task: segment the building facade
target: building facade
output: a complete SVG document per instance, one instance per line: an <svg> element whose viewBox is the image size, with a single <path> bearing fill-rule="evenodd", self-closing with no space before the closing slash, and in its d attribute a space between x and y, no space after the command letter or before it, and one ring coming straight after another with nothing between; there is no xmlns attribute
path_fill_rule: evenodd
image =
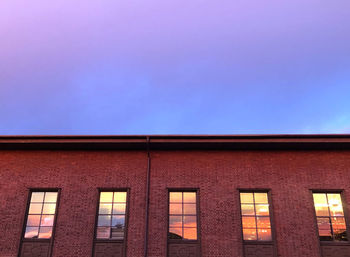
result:
<svg viewBox="0 0 350 257"><path fill-rule="evenodd" d="M85 257L89 256L104 257L256 257L276 256L287 257L350 257L349 214L350 192L350 135L261 135L257 136L28 136L0 136L0 257Z"/></svg>

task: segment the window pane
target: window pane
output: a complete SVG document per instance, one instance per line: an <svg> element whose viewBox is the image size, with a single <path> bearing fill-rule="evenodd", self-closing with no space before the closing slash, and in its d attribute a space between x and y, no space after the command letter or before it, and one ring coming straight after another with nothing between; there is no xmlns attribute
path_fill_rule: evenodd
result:
<svg viewBox="0 0 350 257"><path fill-rule="evenodd" d="M127 192L122 192L119 191L115 192L100 192L100 198L99 211L96 234L96 239L115 239L122 240L124 239L125 223L126 206L127 198Z"/></svg>
<svg viewBox="0 0 350 257"><path fill-rule="evenodd" d="M100 202L107 202L111 203L113 200L113 192L101 192L100 195Z"/></svg>
<svg viewBox="0 0 350 257"><path fill-rule="evenodd" d="M29 214L41 214L42 208L42 203L31 203L29 209Z"/></svg>
<svg viewBox="0 0 350 257"><path fill-rule="evenodd" d="M168 233L169 239L182 239L182 228L169 228L169 235Z"/></svg>
<svg viewBox="0 0 350 257"><path fill-rule="evenodd" d="M169 209L170 207L169 213L172 214L182 214L182 204L170 204L170 205Z"/></svg>
<svg viewBox="0 0 350 257"><path fill-rule="evenodd" d="M110 238L110 227L98 227L97 230L97 236L95 236L99 239L106 239Z"/></svg>
<svg viewBox="0 0 350 257"><path fill-rule="evenodd" d="M242 217L242 222L243 228L256 228L256 224L255 217Z"/></svg>
<svg viewBox="0 0 350 257"><path fill-rule="evenodd" d="M169 229L168 238L173 239L178 239L197 240L197 219L196 212L197 214L196 196L197 196L196 192L169 192L169 202L170 200L169 209Z"/></svg>
<svg viewBox="0 0 350 257"><path fill-rule="evenodd" d="M255 204L256 215L259 216L269 216L269 205L261 204L257 204L256 206Z"/></svg>
<svg viewBox="0 0 350 257"><path fill-rule="evenodd" d="M240 193L240 197L241 203L254 203L253 198L253 193Z"/></svg>
<svg viewBox="0 0 350 257"><path fill-rule="evenodd" d="M40 215L28 215L27 226L39 226L40 222Z"/></svg>
<svg viewBox="0 0 350 257"><path fill-rule="evenodd" d="M126 206L126 204L114 204L113 207L113 214L125 214Z"/></svg>
<svg viewBox="0 0 350 257"><path fill-rule="evenodd" d="M57 203L45 203L43 207L43 214L55 214L56 204Z"/></svg>
<svg viewBox="0 0 350 257"><path fill-rule="evenodd" d="M271 227L270 222L270 218L268 217L257 217L257 227L260 228L269 228Z"/></svg>
<svg viewBox="0 0 350 257"><path fill-rule="evenodd" d="M323 229L319 230L319 235L322 236L330 236L331 238L331 230L330 229L322 230Z"/></svg>
<svg viewBox="0 0 350 257"><path fill-rule="evenodd" d="M271 224L269 215L268 192L247 192L245 193L240 193L241 201L242 226L243 228L243 240L254 240L267 241L272 240L271 231Z"/></svg>
<svg viewBox="0 0 350 257"><path fill-rule="evenodd" d="M125 223L125 215L113 215L112 218L112 227L123 227Z"/></svg>
<svg viewBox="0 0 350 257"><path fill-rule="evenodd" d="M324 205L318 204L319 205L315 205L316 216L330 216L329 213L328 209L328 205Z"/></svg>
<svg viewBox="0 0 350 257"><path fill-rule="evenodd" d="M184 214L196 214L196 204L184 204Z"/></svg>
<svg viewBox="0 0 350 257"><path fill-rule="evenodd" d="M51 238L54 222L58 192L32 192L30 200L31 200L27 214L27 220L26 229L24 234L24 238Z"/></svg>
<svg viewBox="0 0 350 257"><path fill-rule="evenodd" d="M114 202L126 202L127 200L127 192L114 192Z"/></svg>
<svg viewBox="0 0 350 257"><path fill-rule="evenodd" d="M244 240L257 240L256 229L243 229L243 236Z"/></svg>
<svg viewBox="0 0 350 257"><path fill-rule="evenodd" d="M57 194L59 193L55 192L46 192L45 195L45 200L43 201L48 202L54 202L54 204L57 200Z"/></svg>
<svg viewBox="0 0 350 257"><path fill-rule="evenodd" d="M268 241L272 240L271 231L271 229L258 229L258 240L267 241Z"/></svg>
<svg viewBox="0 0 350 257"><path fill-rule="evenodd" d="M184 228L184 239L192 240L196 240L197 238L197 229L195 228Z"/></svg>
<svg viewBox="0 0 350 257"><path fill-rule="evenodd" d="M112 212L112 204L100 204L99 210L99 214L111 214Z"/></svg>
<svg viewBox="0 0 350 257"><path fill-rule="evenodd" d="M343 209L341 205L339 206L340 205L335 206L337 205L330 205L330 215L333 216L344 216Z"/></svg>
<svg viewBox="0 0 350 257"><path fill-rule="evenodd" d="M340 194L327 194L329 207L330 209L330 215L333 216L344 216L342 204Z"/></svg>
<svg viewBox="0 0 350 257"><path fill-rule="evenodd" d="M242 204L241 207L242 215L255 215L254 205L246 204Z"/></svg>
<svg viewBox="0 0 350 257"><path fill-rule="evenodd" d="M196 218L198 217L194 216L184 216L184 227L197 227L197 223Z"/></svg>
<svg viewBox="0 0 350 257"><path fill-rule="evenodd" d="M327 194L328 200L328 204L330 209L330 213L331 217L329 218L317 218L317 221L319 230L320 240L331 241L331 240L342 241L347 241L346 227L345 218L336 216L343 216L343 210L342 206L341 197L339 193L337 194L331 193ZM333 235L331 234L333 230ZM331 224L332 226L332 231L331 228Z"/></svg>
<svg viewBox="0 0 350 257"><path fill-rule="evenodd" d="M327 196L329 205L330 204L337 204L341 205L341 198L340 193L328 193Z"/></svg>
<svg viewBox="0 0 350 257"><path fill-rule="evenodd" d="M181 203L182 201L182 192L170 192L170 200L169 198L170 203Z"/></svg>
<svg viewBox="0 0 350 257"><path fill-rule="evenodd" d="M51 238L52 231L52 227L40 227L39 238Z"/></svg>
<svg viewBox="0 0 350 257"><path fill-rule="evenodd" d="M184 203L196 203L196 193L194 192L184 192L183 195L183 199Z"/></svg>
<svg viewBox="0 0 350 257"><path fill-rule="evenodd" d="M314 203L316 214L316 216L329 216L328 207L327 198L325 193L314 193L313 195Z"/></svg>
<svg viewBox="0 0 350 257"><path fill-rule="evenodd" d="M332 235L330 230L319 230L319 236L321 241L329 241L333 240Z"/></svg>
<svg viewBox="0 0 350 257"><path fill-rule="evenodd" d="M347 241L347 234L345 229L338 229L340 230L336 229L338 230L333 230L334 234L334 239L338 241Z"/></svg>
<svg viewBox="0 0 350 257"><path fill-rule="evenodd" d="M39 227L26 227L25 236L23 237L28 238L37 238L38 236Z"/></svg>
<svg viewBox="0 0 350 257"><path fill-rule="evenodd" d="M170 215L169 220L169 226L172 227L182 227L182 216L176 216Z"/></svg>
<svg viewBox="0 0 350 257"><path fill-rule="evenodd" d="M267 204L268 202L268 200L267 193L254 193L255 204L256 203L263 203Z"/></svg>
<svg viewBox="0 0 350 257"><path fill-rule="evenodd" d="M330 231L330 227L329 218L317 218L317 222L319 230L326 230Z"/></svg>
<svg viewBox="0 0 350 257"><path fill-rule="evenodd" d="M40 226L53 226L54 220L54 215L42 215L41 219L41 223Z"/></svg>
<svg viewBox="0 0 350 257"><path fill-rule="evenodd" d="M44 196L44 192L32 192L31 198L31 202L43 202Z"/></svg>
<svg viewBox="0 0 350 257"><path fill-rule="evenodd" d="M99 215L98 218L98 226L110 226L111 224L111 215Z"/></svg>
<svg viewBox="0 0 350 257"><path fill-rule="evenodd" d="M111 230L111 238L114 239L124 239L124 227L120 227L122 226L118 227L112 227Z"/></svg>
<svg viewBox="0 0 350 257"><path fill-rule="evenodd" d="M313 197L315 205L316 204L320 204L327 205L327 198L325 193L313 193Z"/></svg>
<svg viewBox="0 0 350 257"><path fill-rule="evenodd" d="M333 217L335 218L331 218L332 225L333 229L341 229L346 230L346 225L344 217Z"/></svg>

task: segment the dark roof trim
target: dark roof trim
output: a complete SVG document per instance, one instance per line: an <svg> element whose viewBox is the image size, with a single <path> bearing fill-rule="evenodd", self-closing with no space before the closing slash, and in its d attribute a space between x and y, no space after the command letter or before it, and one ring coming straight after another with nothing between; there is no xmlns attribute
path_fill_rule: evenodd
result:
<svg viewBox="0 0 350 257"><path fill-rule="evenodd" d="M306 149L327 150L332 149L337 150L350 149L350 134L306 135L288 134L290 135L166 135L104 136L0 136L0 149L8 149L19 150L23 149L34 150L40 150L44 149L53 150L132 150L141 150L146 149L147 140L149 136L151 149L158 150L202 149L223 150L227 150L231 149L236 150L260 150L295 149L299 150Z"/></svg>

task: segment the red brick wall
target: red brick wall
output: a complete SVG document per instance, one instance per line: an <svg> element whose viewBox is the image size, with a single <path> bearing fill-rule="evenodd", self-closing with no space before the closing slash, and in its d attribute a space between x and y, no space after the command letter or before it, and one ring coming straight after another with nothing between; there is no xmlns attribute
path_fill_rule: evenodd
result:
<svg viewBox="0 0 350 257"><path fill-rule="evenodd" d="M288 151L280 152L276 151L224 152L215 151L209 152L169 152L152 152L151 206L150 257L166 256L166 219L167 187L174 188L196 187L200 189L200 209L202 252L202 257L242 256L242 244L238 188L270 188L276 228L278 255L285 257L297 257L304 256L313 257L320 256L320 250L315 221L312 197L309 189L344 189L345 197L350 204L350 152L316 152Z"/></svg>
<svg viewBox="0 0 350 257"><path fill-rule="evenodd" d="M238 188L271 188L274 221L276 231L278 256L289 257L307 256L312 257L321 256L315 221L312 198L309 189L344 189L345 200L350 203L350 151L234 151L230 152L210 151L152 151L150 208L149 257L165 257L167 250L167 188L199 188L200 201L201 241L202 257L242 256L243 250L242 244ZM53 251L53 257L84 257L91 256L98 187L121 188L129 187L131 195L127 248L127 257L143 257L145 202L145 185L147 162L146 153L137 151L112 152L34 151L0 151L0 257L15 257L18 252L29 188L48 187L57 187L62 188Z"/></svg>
<svg viewBox="0 0 350 257"><path fill-rule="evenodd" d="M58 212L56 231L53 249L53 257L84 257L91 256L96 211L98 195L97 187L123 188L129 187L131 191L129 230L127 256L142 256L143 250L145 203L145 184L147 161L145 152L96 152L48 151L16 152L0 152L0 229L1 233L0 240L0 257L12 257L17 256L28 195L28 188L49 187L62 188Z"/></svg>

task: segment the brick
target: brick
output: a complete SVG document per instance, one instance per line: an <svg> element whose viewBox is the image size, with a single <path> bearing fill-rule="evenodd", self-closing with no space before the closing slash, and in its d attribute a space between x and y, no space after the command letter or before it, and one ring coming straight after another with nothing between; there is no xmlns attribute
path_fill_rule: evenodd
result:
<svg viewBox="0 0 350 257"><path fill-rule="evenodd" d="M350 151L284 151L196 151L152 151L151 176L149 238L149 257L165 257L169 248L167 241L168 188L199 188L200 247L201 257L243 257L243 249L238 188L250 189L262 188L271 190L273 212L273 222L275 226L277 255L285 257L319 257L321 252L310 189L344 189L344 200L350 202ZM126 257L143 257L144 248L147 153L143 151L23 151L0 151L0 257L14 257L18 254L28 196L29 188L61 188L56 230L52 252L52 257L84 257L92 255L95 220L98 196L98 188L130 188L129 219L126 247ZM325 256L331 256L329 252L339 252L345 256L348 248L324 248Z"/></svg>

